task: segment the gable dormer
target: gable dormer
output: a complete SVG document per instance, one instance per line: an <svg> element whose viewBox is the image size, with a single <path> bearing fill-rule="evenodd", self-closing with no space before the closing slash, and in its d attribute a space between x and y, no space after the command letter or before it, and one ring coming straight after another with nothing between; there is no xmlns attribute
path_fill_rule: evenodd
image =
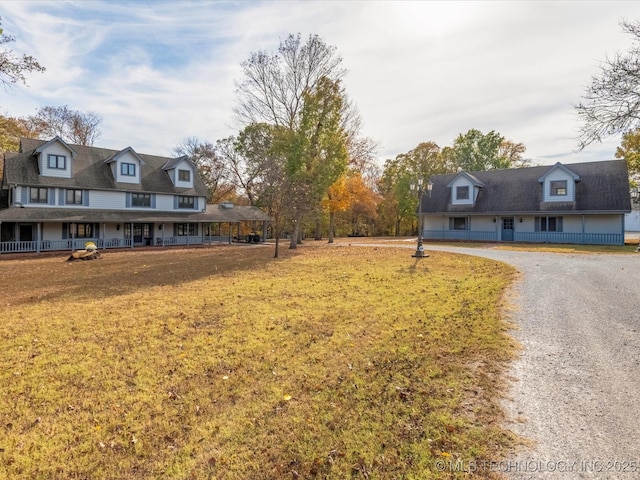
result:
<svg viewBox="0 0 640 480"><path fill-rule="evenodd" d="M194 176L196 173L196 165L186 156L182 156L168 161L162 168L166 171L175 187L182 188L194 188Z"/></svg>
<svg viewBox="0 0 640 480"><path fill-rule="evenodd" d="M58 136L57 136L37 148L33 152L37 159L39 174L42 176L62 178L71 178L73 174L73 161L77 155L76 151Z"/></svg>
<svg viewBox="0 0 640 480"><path fill-rule="evenodd" d="M110 165L114 177L116 181L121 183L140 184L141 178L141 168L144 164L143 159L130 147L127 148L116 153L104 161L104 163Z"/></svg>
<svg viewBox="0 0 640 480"><path fill-rule="evenodd" d="M481 188L485 185L474 176L463 171L457 174L446 187L451 188L451 205L473 205Z"/></svg>
<svg viewBox="0 0 640 480"><path fill-rule="evenodd" d="M558 162L548 170L537 180L542 184L543 194L542 196L543 202L571 202L575 201L575 184L580 181L580 177L567 167Z"/></svg>

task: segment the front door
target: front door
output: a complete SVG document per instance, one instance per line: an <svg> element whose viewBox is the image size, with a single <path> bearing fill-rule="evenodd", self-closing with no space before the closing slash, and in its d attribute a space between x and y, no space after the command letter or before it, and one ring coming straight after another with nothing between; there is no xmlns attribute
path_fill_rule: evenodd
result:
<svg viewBox="0 0 640 480"><path fill-rule="evenodd" d="M134 244L152 245L152 237L153 233L152 224L144 223L134 223L133 226L133 238Z"/></svg>
<svg viewBox="0 0 640 480"><path fill-rule="evenodd" d="M508 217L506 218L502 218L502 241L514 241L514 217Z"/></svg>

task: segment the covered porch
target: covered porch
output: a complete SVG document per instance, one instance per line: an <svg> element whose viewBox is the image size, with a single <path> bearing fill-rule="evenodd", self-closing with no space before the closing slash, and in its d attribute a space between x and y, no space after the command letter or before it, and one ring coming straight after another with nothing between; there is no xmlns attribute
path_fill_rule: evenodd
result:
<svg viewBox="0 0 640 480"><path fill-rule="evenodd" d="M94 242L99 249L147 247L183 246L219 243L228 243L249 237L254 241L264 241L270 217L257 207L226 204L207 205L205 211L178 216L175 212L146 212L114 211L87 209L29 208L13 207L0 211L0 254L73 250L83 249L86 242ZM243 226L249 230L246 234L243 230Z"/></svg>

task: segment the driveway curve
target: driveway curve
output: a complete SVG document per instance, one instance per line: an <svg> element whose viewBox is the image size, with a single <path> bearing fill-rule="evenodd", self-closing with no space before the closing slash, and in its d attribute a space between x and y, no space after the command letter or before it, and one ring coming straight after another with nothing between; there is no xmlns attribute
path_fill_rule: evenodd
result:
<svg viewBox="0 0 640 480"><path fill-rule="evenodd" d="M485 257L509 263L522 272L522 279L513 286L513 301L516 307L512 320L520 327L512 333L524 346L520 357L512 366L512 384L504 405L513 431L533 441L532 449L519 451L510 459L487 468L505 473L508 478L519 480L557 478L640 479L640 255L586 254L565 254L479 248L446 247L428 245L428 250L440 250Z"/></svg>

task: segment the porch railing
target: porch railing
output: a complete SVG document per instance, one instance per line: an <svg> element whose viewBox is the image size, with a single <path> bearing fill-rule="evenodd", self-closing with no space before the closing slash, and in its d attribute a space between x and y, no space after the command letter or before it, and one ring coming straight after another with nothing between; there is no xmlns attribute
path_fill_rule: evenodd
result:
<svg viewBox="0 0 640 480"><path fill-rule="evenodd" d="M575 233L553 232L519 232L515 231L513 242L548 243L581 244L608 245L624 245L624 234L602 233ZM498 232L490 231L450 230L424 230L423 237L427 240L458 240L481 241L498 241Z"/></svg>

